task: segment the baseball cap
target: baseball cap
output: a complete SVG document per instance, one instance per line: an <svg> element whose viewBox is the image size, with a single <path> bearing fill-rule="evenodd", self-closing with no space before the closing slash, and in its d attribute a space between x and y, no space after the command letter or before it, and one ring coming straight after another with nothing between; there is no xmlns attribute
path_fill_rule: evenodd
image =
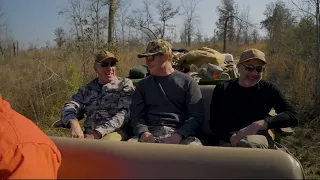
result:
<svg viewBox="0 0 320 180"><path fill-rule="evenodd" d="M168 53L172 53L172 45L170 43L163 39L155 39L157 40L150 41L147 46L146 51L144 53L138 54L138 58L141 58L155 55L160 54L160 55Z"/></svg>
<svg viewBox="0 0 320 180"><path fill-rule="evenodd" d="M241 55L238 63L240 64L249 60L253 59L257 59L262 61L266 64L267 63L265 58L265 54L261 51L256 49L251 48L253 49L248 49L244 51Z"/></svg>
<svg viewBox="0 0 320 180"><path fill-rule="evenodd" d="M116 60L118 63L118 60L113 53L110 52L106 50L100 52L96 55L95 60L96 64L97 62L101 62L105 60L110 58Z"/></svg>

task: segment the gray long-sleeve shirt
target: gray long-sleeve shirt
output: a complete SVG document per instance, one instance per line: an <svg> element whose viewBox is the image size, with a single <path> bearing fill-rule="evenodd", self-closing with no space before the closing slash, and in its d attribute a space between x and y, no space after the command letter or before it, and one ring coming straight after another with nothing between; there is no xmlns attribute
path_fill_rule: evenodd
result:
<svg viewBox="0 0 320 180"><path fill-rule="evenodd" d="M150 76L140 81L137 85L134 93L132 97L131 111L132 119L131 123L135 135L138 136L142 133L148 131L148 126L168 126L176 128L176 132L184 137L193 136L200 130L204 117L203 105L201 92L196 81L188 75L178 71L174 71L170 76Z"/></svg>

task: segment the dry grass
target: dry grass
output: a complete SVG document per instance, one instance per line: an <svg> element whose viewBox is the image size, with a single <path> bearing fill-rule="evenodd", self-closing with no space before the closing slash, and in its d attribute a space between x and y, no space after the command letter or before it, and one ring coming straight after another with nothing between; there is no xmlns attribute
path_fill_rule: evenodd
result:
<svg viewBox="0 0 320 180"><path fill-rule="evenodd" d="M77 91L78 87L92 79L95 75L92 65L93 59L92 54L88 54L83 58L76 52L68 50L43 50L37 51L20 52L19 57L9 57L6 59L0 58L0 72L3 74L0 77L0 91L3 97L10 102L13 108L22 114L31 119L46 133L53 136L69 136L69 131L64 129L55 129L50 126L55 122L60 119L60 111L63 105L73 93ZM301 114L310 110L314 97L314 84L315 70L307 61L296 58L286 54L272 54L266 53L269 64L264 78L268 79L275 82L283 89L287 96L298 108ZM320 153L319 149L320 135L317 129L320 124L318 119L311 122L308 116L301 116L302 125L295 129L297 135L284 139L284 142L302 163L309 179L320 178ZM117 74L123 77L128 75L128 70L133 66L139 64L144 64L143 60L137 58L137 54L143 51L144 47L137 47L133 50L122 51L116 53L120 61L117 70ZM267 52L268 48L265 43L260 43L238 47L234 45L228 45L226 49L236 57L240 55L243 50L254 47ZM197 44L186 49L198 48L204 46L213 48L221 52L223 44L219 43L215 45L209 44ZM185 48L184 44L174 44L174 48Z"/></svg>
<svg viewBox="0 0 320 180"><path fill-rule="evenodd" d="M319 152L320 146L320 134L318 130L318 129L320 125L320 119L316 119L312 121L307 123L304 123L295 129L295 135L293 136L288 137L283 140L283 144L288 147L295 157L297 157L301 163L306 175L306 179L320 179L320 150Z"/></svg>

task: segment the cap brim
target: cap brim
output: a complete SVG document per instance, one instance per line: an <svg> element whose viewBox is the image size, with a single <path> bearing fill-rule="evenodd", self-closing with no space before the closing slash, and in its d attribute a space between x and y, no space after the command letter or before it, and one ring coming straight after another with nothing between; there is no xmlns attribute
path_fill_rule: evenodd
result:
<svg viewBox="0 0 320 180"><path fill-rule="evenodd" d="M144 52L146 53L142 53L137 55L139 57L137 58L142 58L152 56L157 54L159 53L150 53Z"/></svg>
<svg viewBox="0 0 320 180"><path fill-rule="evenodd" d="M239 60L238 64L240 64L246 62L250 60L256 59L261 61L265 64L267 64L267 62L263 60L256 57L251 57L253 58L249 58L241 62Z"/></svg>
<svg viewBox="0 0 320 180"><path fill-rule="evenodd" d="M108 59L112 59L116 60L117 63L118 61L119 60L115 57L109 57L105 58L97 62L99 63Z"/></svg>

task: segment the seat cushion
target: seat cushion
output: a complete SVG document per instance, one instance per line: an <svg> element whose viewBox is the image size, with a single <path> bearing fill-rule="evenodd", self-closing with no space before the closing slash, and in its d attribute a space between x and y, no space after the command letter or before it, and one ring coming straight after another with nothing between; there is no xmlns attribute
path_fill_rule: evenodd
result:
<svg viewBox="0 0 320 180"><path fill-rule="evenodd" d="M202 134L208 136L212 136L213 134L211 130L210 129L209 120L210 122L210 107L212 95L213 91L215 87L215 85L199 85L200 89L202 94L204 107L205 113L205 119L202 128Z"/></svg>

